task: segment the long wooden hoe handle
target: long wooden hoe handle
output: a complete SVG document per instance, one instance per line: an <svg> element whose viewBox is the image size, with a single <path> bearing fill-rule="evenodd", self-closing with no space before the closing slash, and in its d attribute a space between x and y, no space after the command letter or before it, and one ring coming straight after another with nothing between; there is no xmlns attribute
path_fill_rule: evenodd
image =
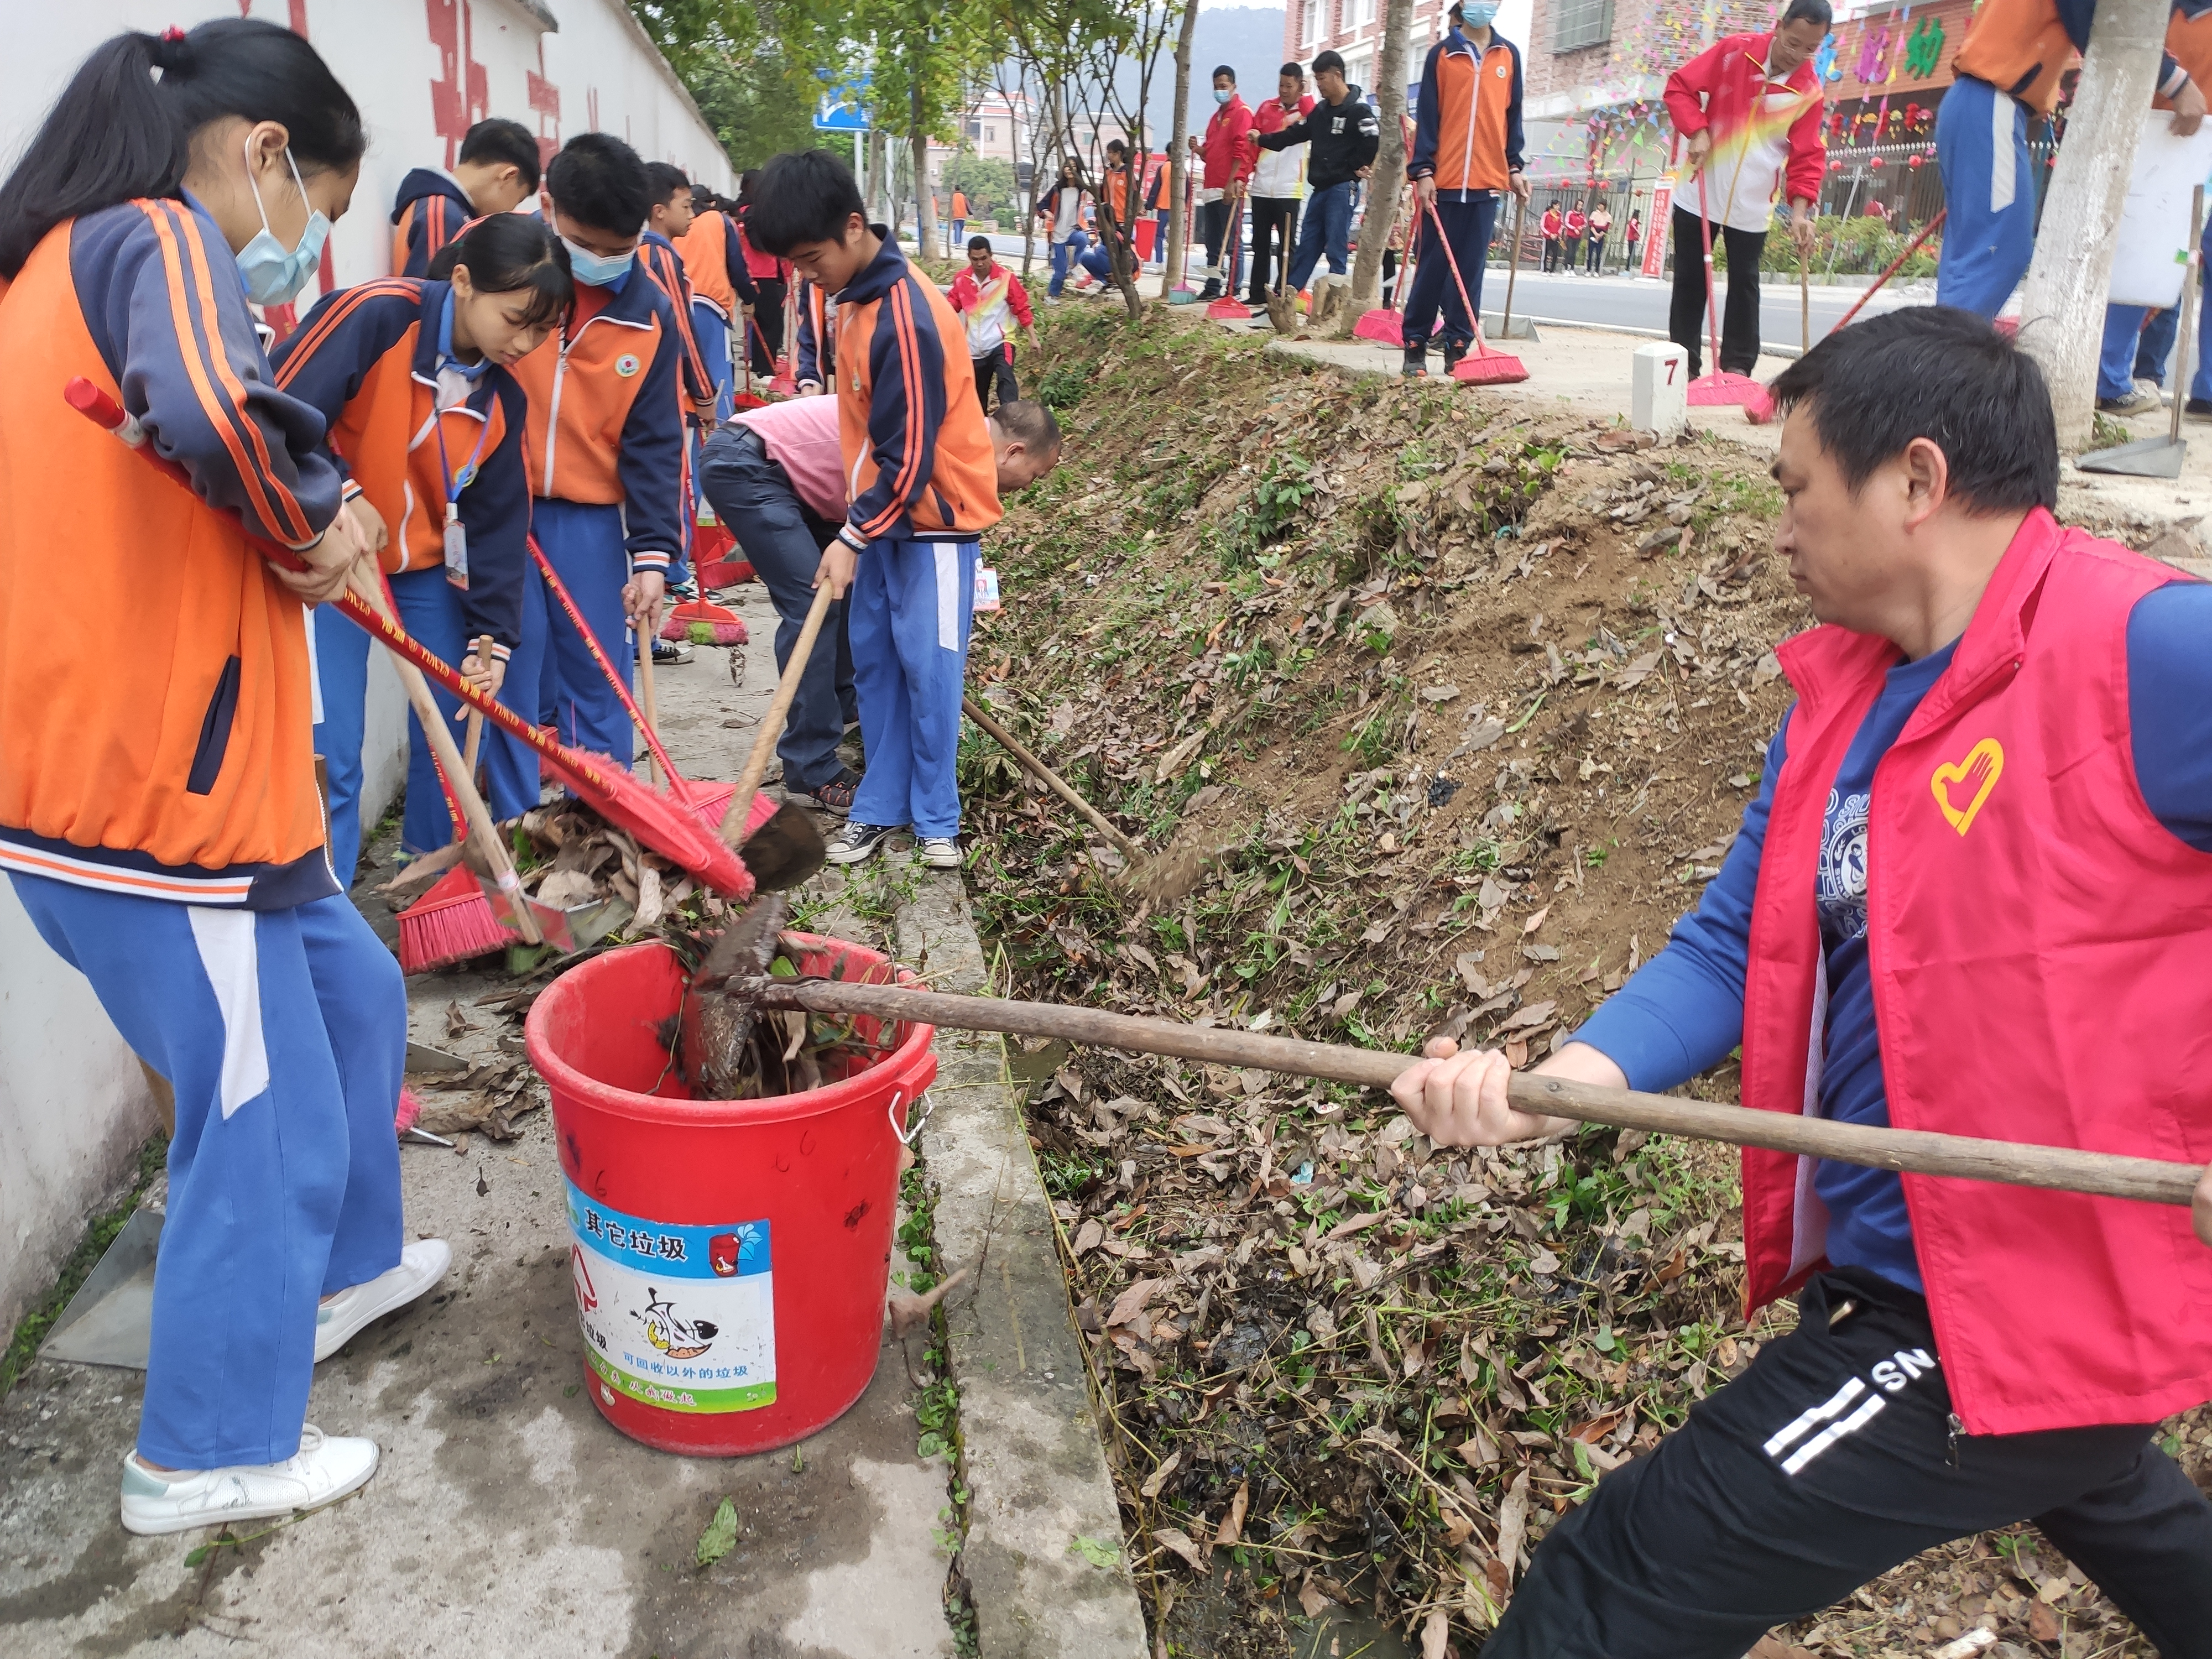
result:
<svg viewBox="0 0 2212 1659"><path fill-rule="evenodd" d="M763 715L720 830L724 839L733 846L741 841L747 816L776 745L791 705L834 597L825 581L815 589L814 598L767 713Z"/></svg>
<svg viewBox="0 0 2212 1659"><path fill-rule="evenodd" d="M1683 1135L1885 1169L2182 1206L2189 1205L2202 1171L2188 1164L2067 1148L1865 1126L1583 1084L1553 1077L1516 1072L1508 1091L1514 1104L1524 1110L1594 1123ZM1155 1054L1386 1089L1415 1057L1060 1005L952 995L851 981L762 977L732 982L731 989L767 1006L1062 1039L1121 1050Z"/></svg>
<svg viewBox="0 0 2212 1659"><path fill-rule="evenodd" d="M974 696L963 695L963 710L968 717L1027 771L1077 811L1112 843L1134 867L1145 855L1135 843L1024 744L1004 726L982 708Z"/></svg>

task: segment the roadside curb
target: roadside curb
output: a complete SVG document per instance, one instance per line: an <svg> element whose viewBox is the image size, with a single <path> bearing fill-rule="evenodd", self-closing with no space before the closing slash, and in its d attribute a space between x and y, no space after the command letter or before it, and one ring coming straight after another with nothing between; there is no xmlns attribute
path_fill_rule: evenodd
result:
<svg viewBox="0 0 2212 1659"><path fill-rule="evenodd" d="M945 1303L951 1370L960 1395L961 1476L970 1497L961 1567L971 1588L982 1659L1144 1659L1148 1651L1142 1608L1127 1565L1119 1505L1089 1391L1087 1362L1071 1321L1052 1213L999 1036L940 1030L935 1046L940 1068L921 1145L934 1194L936 1260L945 1268L969 1267L973 1280ZM913 898L897 908L893 923L896 959L927 974L936 990L969 994L988 991L985 960L960 878L919 870Z"/></svg>

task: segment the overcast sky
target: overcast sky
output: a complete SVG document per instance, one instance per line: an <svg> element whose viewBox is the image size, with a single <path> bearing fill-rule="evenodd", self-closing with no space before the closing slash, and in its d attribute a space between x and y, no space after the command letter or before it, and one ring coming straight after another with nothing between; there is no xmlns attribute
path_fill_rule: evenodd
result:
<svg viewBox="0 0 2212 1659"><path fill-rule="evenodd" d="M1528 32L1532 19L1533 0L1504 0L1494 26L1498 32L1526 50L1529 46ZM1243 0L1200 0L1200 10L1224 9L1242 3ZM1280 10L1280 7L1251 9Z"/></svg>

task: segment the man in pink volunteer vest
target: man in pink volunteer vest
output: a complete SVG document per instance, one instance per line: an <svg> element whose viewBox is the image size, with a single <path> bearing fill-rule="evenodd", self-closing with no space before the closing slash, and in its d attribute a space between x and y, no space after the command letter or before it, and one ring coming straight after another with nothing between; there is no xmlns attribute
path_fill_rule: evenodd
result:
<svg viewBox="0 0 2212 1659"><path fill-rule="evenodd" d="M1762 1109L2208 1164L2212 1139L2212 586L2054 520L2058 454L2047 389L2034 362L1969 313L1928 307L1867 320L1829 337L1773 382L1787 417L1776 475L1786 498L1775 542L1820 624L1779 650L1797 694L1723 867L1667 946L1540 1069L1607 1085L1668 1090L1742 1049L1743 1103ZM2212 1655L2212 1506L2153 1437L2160 1419L2212 1398L2212 1170L2185 1211L1747 1152L1742 1164L1748 1306L1795 1292L1799 1320L1650 1452L1615 1469L1545 1538L1484 1659L1741 1655L1771 1626L1814 1613L1925 1548L2029 1518L2169 1656ZM1393 1089L1413 1123L1439 1144L1498 1146L1575 1131L1507 1105L1504 1058L1437 1042Z"/></svg>

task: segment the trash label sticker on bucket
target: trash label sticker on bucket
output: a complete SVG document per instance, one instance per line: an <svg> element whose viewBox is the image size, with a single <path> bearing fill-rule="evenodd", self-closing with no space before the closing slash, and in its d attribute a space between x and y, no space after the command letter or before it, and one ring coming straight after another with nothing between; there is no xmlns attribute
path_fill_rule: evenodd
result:
<svg viewBox="0 0 2212 1659"><path fill-rule="evenodd" d="M749 1410L772 1404L776 1398L770 1231L766 1220L707 1226L661 1223L627 1214L590 1199L570 1182L568 1193L573 1240L571 1275L592 1367L609 1386L641 1401L670 1410L705 1413Z"/></svg>

